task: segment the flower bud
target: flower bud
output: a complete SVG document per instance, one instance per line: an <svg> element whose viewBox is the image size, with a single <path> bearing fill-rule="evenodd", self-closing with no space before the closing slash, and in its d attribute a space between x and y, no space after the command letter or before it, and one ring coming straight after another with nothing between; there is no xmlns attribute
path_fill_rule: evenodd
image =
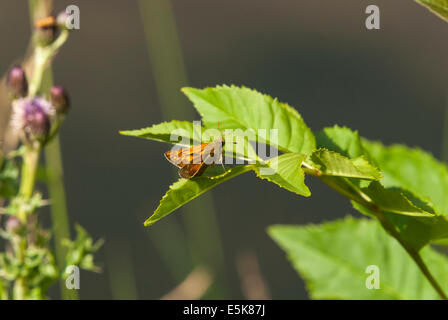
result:
<svg viewBox="0 0 448 320"><path fill-rule="evenodd" d="M67 92L63 86L53 86L50 91L51 103L55 109L58 114L62 114L63 115L67 113L69 109L70 105L70 101Z"/></svg>
<svg viewBox="0 0 448 320"><path fill-rule="evenodd" d="M12 68L8 74L7 79L7 85L10 92L13 97L13 98L17 98L24 97L27 95L28 91L28 84L26 75L24 69L20 66L17 65Z"/></svg>
<svg viewBox="0 0 448 320"><path fill-rule="evenodd" d="M27 98L16 100L13 104L13 113L11 123L14 129L18 131L24 143L32 144L34 141L45 142L49 134L51 126L51 117L54 113L54 109L49 102L41 98L36 97L34 98Z"/></svg>
<svg viewBox="0 0 448 320"><path fill-rule="evenodd" d="M49 16L40 20L35 23L35 27L34 40L36 45L44 47L50 44L56 39L57 31L57 27L56 20L53 16Z"/></svg>
<svg viewBox="0 0 448 320"><path fill-rule="evenodd" d="M5 226L6 231L10 232L11 233L18 233L21 229L22 225L19 219L13 216L12 216L7 219Z"/></svg>

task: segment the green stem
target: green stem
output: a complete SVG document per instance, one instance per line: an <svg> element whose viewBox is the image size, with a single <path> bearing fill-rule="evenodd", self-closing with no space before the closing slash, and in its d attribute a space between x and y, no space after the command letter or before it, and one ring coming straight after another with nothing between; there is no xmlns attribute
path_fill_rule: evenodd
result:
<svg viewBox="0 0 448 320"><path fill-rule="evenodd" d="M395 228L381 211L377 211L376 216L385 229L389 231L391 234L404 248L416 263L422 272L439 295L443 300L448 300L447 296L439 284L432 275L428 268L421 257L421 255L416 250L409 246L407 244L402 238Z"/></svg>
<svg viewBox="0 0 448 320"><path fill-rule="evenodd" d="M51 59L56 53L62 45L68 40L69 30L62 30L59 36L51 45L44 47L36 47L34 53L34 61L35 65L34 70L33 77L30 83L29 90L29 95L32 96L36 95L39 91L42 83L42 79L45 72Z"/></svg>
<svg viewBox="0 0 448 320"><path fill-rule="evenodd" d="M439 284L433 276L421 257L418 251L408 245L387 218L383 211L365 194L355 185L347 179L342 179L350 189L349 191L336 182L339 180L326 176L320 176L317 174L313 174L319 177L323 182L339 193L367 208L371 211L380 222L384 228L386 230L396 239L412 258L432 286L443 300L448 300L447 296ZM309 168L305 169L309 171Z"/></svg>
<svg viewBox="0 0 448 320"><path fill-rule="evenodd" d="M63 271L65 267L65 261L67 252L66 248L62 245L63 239L70 239L70 234L68 214L66 203L66 197L63 179L63 171L59 139L57 135L45 148L46 173L47 177L47 184L51 201L51 206L52 228L54 236L55 251L56 255L56 260L59 270ZM60 283L61 292L63 300L75 300L79 298L76 290L68 290L63 279Z"/></svg>

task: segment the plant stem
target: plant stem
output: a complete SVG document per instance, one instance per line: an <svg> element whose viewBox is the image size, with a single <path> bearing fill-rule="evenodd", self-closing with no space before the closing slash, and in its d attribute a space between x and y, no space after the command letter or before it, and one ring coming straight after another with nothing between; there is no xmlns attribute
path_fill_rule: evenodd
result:
<svg viewBox="0 0 448 320"><path fill-rule="evenodd" d="M53 229L56 260L59 269L62 273L65 267L66 249L62 245L62 240L70 238L69 222L66 203L65 191L63 181L63 171L59 140L58 135L50 137L51 141L45 146L46 174L48 179L47 184L51 199L52 231ZM41 91L48 92L53 84L51 62L51 60L63 44L67 41L69 34L69 30L62 30L61 33L53 43L45 47L36 47L34 53L34 60L35 65L32 79L30 85L30 94L33 95L37 94ZM60 283L61 295L64 300L73 300L78 298L78 293L74 290L68 290L65 285L63 278ZM32 0L29 3L31 13L31 23L36 19L36 3ZM47 1L46 6L52 8L52 1ZM53 133L57 132L57 128Z"/></svg>
<svg viewBox="0 0 448 320"><path fill-rule="evenodd" d="M68 213L66 203L66 197L63 179L63 171L59 140L57 135L45 148L46 173L47 177L47 184L51 201L51 206L52 228L54 236L54 240L56 260L59 270L63 271L65 266L65 259L67 252L66 248L62 245L63 239L70 239L70 233ZM68 290L63 279L60 282L61 295L64 300L75 300L79 298L76 290Z"/></svg>
<svg viewBox="0 0 448 320"><path fill-rule="evenodd" d="M66 30L62 30L59 36L51 45L44 47L36 47L34 52L35 58L35 65L34 70L33 77L30 83L29 90L29 94L32 96L38 93L41 87L43 81L42 80L49 63L51 59L56 53L59 48L67 41L69 33L70 32Z"/></svg>

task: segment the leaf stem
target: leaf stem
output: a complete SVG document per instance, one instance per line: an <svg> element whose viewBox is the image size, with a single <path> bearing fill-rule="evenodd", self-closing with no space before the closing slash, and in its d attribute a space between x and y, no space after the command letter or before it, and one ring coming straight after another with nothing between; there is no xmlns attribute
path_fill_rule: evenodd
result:
<svg viewBox="0 0 448 320"><path fill-rule="evenodd" d="M39 91L42 83L42 79L45 72L47 66L51 59L56 53L59 48L68 40L69 30L62 30L60 34L56 40L51 44L47 46L43 47L37 46L34 51L35 61L35 66L32 80L29 87L29 92L31 96L36 95Z"/></svg>

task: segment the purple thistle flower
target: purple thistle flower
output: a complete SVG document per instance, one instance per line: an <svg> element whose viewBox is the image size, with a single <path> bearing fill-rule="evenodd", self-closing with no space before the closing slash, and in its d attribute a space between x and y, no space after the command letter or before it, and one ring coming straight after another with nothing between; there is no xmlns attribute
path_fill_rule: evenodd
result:
<svg viewBox="0 0 448 320"><path fill-rule="evenodd" d="M20 134L24 143L31 143L35 141L45 142L49 134L51 126L51 120L55 112L53 107L47 100L37 97L32 98L25 98L17 100L13 103L13 112L11 124Z"/></svg>
<svg viewBox="0 0 448 320"><path fill-rule="evenodd" d="M28 84L26 75L24 70L21 66L17 65L12 68L8 74L7 79L7 85L13 97L16 98L24 97L27 95L28 91Z"/></svg>

